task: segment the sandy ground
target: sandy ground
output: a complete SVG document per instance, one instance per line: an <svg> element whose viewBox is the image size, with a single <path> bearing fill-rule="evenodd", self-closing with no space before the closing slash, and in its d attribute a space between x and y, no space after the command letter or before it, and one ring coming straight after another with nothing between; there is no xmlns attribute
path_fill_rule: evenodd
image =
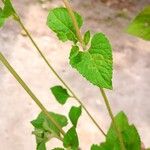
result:
<svg viewBox="0 0 150 150"><path fill-rule="evenodd" d="M112 105L114 113L115 113L121 110L125 111L129 117L130 122L134 123L137 127L142 139L146 146L150 146L150 93L149 89L150 83L150 42L130 36L123 31L127 25L136 13L147 4L150 4L150 0L144 0L138 1L131 11L123 13L120 10L107 7L101 3L94 3L90 0L82 1L74 0L72 3L75 9L76 9L84 16L85 22L84 31L91 29L92 33L100 31L105 33L109 38L112 44L114 51L114 64L113 91L107 91L108 96ZM102 98L97 87L92 86L75 71L69 66L68 61L70 43L61 43L45 24L47 15L47 8L51 8L62 5L61 1L47 3L42 5L34 0L32 2L29 0L20 1L14 0L14 3L24 22L47 57L53 66L62 77L72 88L82 100L85 105L105 131L107 131L110 121ZM18 25L18 24L11 20L0 30L0 49L20 75L26 82L46 107L50 110L60 112L65 114L69 111L69 107L74 104L78 104L72 99L63 107L59 105L49 91L50 86L61 84L48 68L28 39L20 34L21 30ZM30 121L35 118L40 111L28 95L24 91L21 87L4 67L0 65L0 120L0 142L1 140L0 149L3 150L35 150L35 140L31 133L33 129ZM78 131L81 141L80 145L83 150L89 150L91 144L101 142L104 138L97 128L93 124L85 113L84 111L83 113L78 126ZM58 141L54 140L47 145L48 149L52 149L57 143L60 144Z"/></svg>

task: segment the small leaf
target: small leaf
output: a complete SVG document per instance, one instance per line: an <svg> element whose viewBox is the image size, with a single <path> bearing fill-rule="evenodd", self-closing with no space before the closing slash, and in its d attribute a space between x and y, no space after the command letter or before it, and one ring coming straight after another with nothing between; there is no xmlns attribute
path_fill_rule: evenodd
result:
<svg viewBox="0 0 150 150"><path fill-rule="evenodd" d="M39 150L46 150L46 144L43 142L42 142L38 144L36 149Z"/></svg>
<svg viewBox="0 0 150 150"><path fill-rule="evenodd" d="M129 125L127 116L123 113L125 112L121 112L115 116L115 121L122 135L124 143L126 150L141 150L141 144L140 137L134 125ZM91 150L105 150L110 149L119 150L121 149L119 140L117 135L116 134L116 130L115 132L114 128L112 124L111 125L108 132L107 133L106 140L105 142L100 144L101 145L93 145L91 148Z"/></svg>
<svg viewBox="0 0 150 150"><path fill-rule="evenodd" d="M58 138L56 137L60 136L60 132L54 124L48 119L47 118L43 112L42 112L38 115L37 119L36 119L31 122L32 124L35 128L35 129L32 133L35 135L36 139L37 146L37 150L46 150L46 142L47 142L52 138ZM62 128L67 125L67 120L65 116L51 112L49 112L49 113Z"/></svg>
<svg viewBox="0 0 150 150"><path fill-rule="evenodd" d="M3 12L1 8L0 9L0 26L1 28L4 24L5 20L2 16Z"/></svg>
<svg viewBox="0 0 150 150"><path fill-rule="evenodd" d="M54 134L55 133L56 135L60 135L60 132L54 124L48 119L47 118L43 112L42 112L38 115L37 119L36 119L31 122L34 127L38 129L43 129L47 131L49 131ZM49 112L49 113L61 127L63 127L67 125L67 118L65 116L51 112Z"/></svg>
<svg viewBox="0 0 150 150"><path fill-rule="evenodd" d="M65 104L67 100L70 96L67 91L66 89L65 89L61 86L55 86L51 88L51 90L57 101L61 104Z"/></svg>
<svg viewBox="0 0 150 150"><path fill-rule="evenodd" d="M71 147L73 149L78 149L79 145L78 136L74 127L70 128L66 134L65 134L63 142L64 147L69 148L67 147Z"/></svg>
<svg viewBox="0 0 150 150"><path fill-rule="evenodd" d="M51 135L46 131L45 131L42 129L36 129L35 127L35 131L31 132L35 135L36 138L37 148L35 149L40 150L46 150L46 143L49 139L49 135Z"/></svg>
<svg viewBox="0 0 150 150"><path fill-rule="evenodd" d="M58 8L56 8L49 11L49 14L47 18L47 23L48 27L52 30L57 34L58 38L64 42L68 40L70 40L74 42L75 44L78 40L77 35L76 36L76 31L72 22L72 20L69 14L67 9L62 7ZM82 26L83 22L82 18L78 13L74 12L76 20L77 20L79 28Z"/></svg>
<svg viewBox="0 0 150 150"><path fill-rule="evenodd" d="M55 149L51 149L54 150L66 150L63 148L53 148Z"/></svg>
<svg viewBox="0 0 150 150"><path fill-rule="evenodd" d="M84 44L87 45L89 43L90 39L90 31L87 31L84 36Z"/></svg>
<svg viewBox="0 0 150 150"><path fill-rule="evenodd" d="M74 127L78 126L77 125L77 123L82 111L81 108L81 106L77 107L73 106L70 111L69 113L69 117Z"/></svg>
<svg viewBox="0 0 150 150"><path fill-rule="evenodd" d="M128 27L127 32L132 35L142 38L145 40L150 40L150 5L146 7L139 13L138 17L137 15L136 17Z"/></svg>
<svg viewBox="0 0 150 150"><path fill-rule="evenodd" d="M1 28L4 24L5 20L14 14L15 14L15 11L12 5L10 0L5 0L4 3L4 8L2 8L4 9L0 8L0 26Z"/></svg>
<svg viewBox="0 0 150 150"><path fill-rule="evenodd" d="M4 18L8 18L9 17L15 13L15 11L12 5L11 0L5 0L4 3L3 16Z"/></svg>
<svg viewBox="0 0 150 150"><path fill-rule="evenodd" d="M91 42L91 46L88 51L84 51L84 52L78 50L80 49L76 46L73 46L71 50L70 57L70 63L72 67L77 69L82 76L83 76L89 81L95 85L102 88L112 89L112 74L113 70L112 55L112 51L111 46L108 40L105 36L105 35L101 33L98 33L94 35Z"/></svg>
<svg viewBox="0 0 150 150"><path fill-rule="evenodd" d="M99 146L94 144L91 146L91 150L99 150Z"/></svg>

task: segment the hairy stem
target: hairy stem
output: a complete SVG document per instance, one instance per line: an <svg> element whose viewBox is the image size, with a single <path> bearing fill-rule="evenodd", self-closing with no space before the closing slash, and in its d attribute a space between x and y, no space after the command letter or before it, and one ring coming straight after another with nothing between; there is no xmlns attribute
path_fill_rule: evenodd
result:
<svg viewBox="0 0 150 150"><path fill-rule="evenodd" d="M121 148L121 150L126 150L124 144L122 136L120 131L115 121L114 116L112 112L111 107L109 103L109 101L105 93L104 89L100 88L101 93L103 97L104 101L108 111L113 124L114 128L116 131L116 133L120 142ZM63 0L64 4L68 10L69 13L76 30L76 32L80 40L78 41L82 44L80 45L83 45L83 41L82 36L80 30L78 26L76 28L76 25L78 25L76 20L75 18L75 14L74 16L73 10L69 2L67 1L69 0ZM84 46L82 46L83 48L84 51Z"/></svg>
<svg viewBox="0 0 150 150"><path fill-rule="evenodd" d="M94 119L90 113L87 109L82 102L71 89L66 83L58 74L55 70L51 65L40 49L34 40L29 32L26 28L21 20L21 19L17 13L14 15L15 20L19 23L21 27L25 32L31 41L32 43L35 47L38 52L48 66L53 73L61 82L70 92L72 95L79 103L83 108L88 115L89 117L97 127L102 133L105 137L106 135L105 133L102 129Z"/></svg>
<svg viewBox="0 0 150 150"><path fill-rule="evenodd" d="M48 112L41 102L40 101L30 89L27 85L21 78L9 63L6 58L5 58L1 52L0 53L0 60L3 64L10 72L14 77L20 84L24 89L30 96L33 100L39 107L47 117L58 129L62 134L63 135L65 135L65 133L61 127L55 120Z"/></svg>

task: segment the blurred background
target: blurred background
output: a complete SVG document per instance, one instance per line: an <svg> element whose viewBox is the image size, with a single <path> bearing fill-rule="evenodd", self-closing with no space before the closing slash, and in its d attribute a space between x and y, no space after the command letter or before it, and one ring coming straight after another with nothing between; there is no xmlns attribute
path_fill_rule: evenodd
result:
<svg viewBox="0 0 150 150"><path fill-rule="evenodd" d="M140 10L150 3L150 0L72 0L72 6L84 17L84 26L82 29L83 32L90 29L92 33L97 32L102 32L106 34L112 43L114 62L113 91L107 91L108 96L114 112L115 114L122 109L128 116L130 121L136 125L141 137L141 139L147 147L150 146L150 42L131 36L125 33L126 27ZM82 100L85 105L103 129L107 131L110 121L105 105L98 89L83 78L74 70L70 67L68 58L71 45L69 42L63 43L57 39L54 33L51 32L46 25L48 10L58 6L62 6L62 0L22 0L24 1L13 0L14 4L26 26L32 34L41 49L58 73L72 88ZM55 111L59 113L67 114L71 105L78 105L75 100L71 99L65 106L60 106L50 92L49 88L55 85L61 85L61 84L48 68L17 23L10 19L0 31L0 49L12 65L46 107L51 111ZM36 145L34 136L31 133L33 128L29 121L34 119L40 111L39 109L7 70L0 63L0 142L1 140L0 149L3 150L35 150ZM81 143L80 143L82 150L88 150L93 143L99 143L105 139L83 110L83 113L78 125L78 132ZM52 140L47 146L48 149L52 149L55 145L60 144L57 140Z"/></svg>

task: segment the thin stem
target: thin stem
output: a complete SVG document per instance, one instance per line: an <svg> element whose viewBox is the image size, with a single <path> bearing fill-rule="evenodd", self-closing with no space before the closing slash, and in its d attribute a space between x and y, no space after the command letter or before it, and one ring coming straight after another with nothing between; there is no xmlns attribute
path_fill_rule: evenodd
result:
<svg viewBox="0 0 150 150"><path fill-rule="evenodd" d="M20 18L18 14L16 13L14 17L17 22L18 22L29 38L34 46L35 46L36 50L38 51L40 55L48 66L53 73L62 83L70 92L75 99L76 99L86 112L87 113L89 117L97 127L102 133L105 137L106 135L105 133L102 129L94 119L92 116L81 101L71 89L66 83L58 74L55 70L51 65L40 49L34 40L29 32L24 25Z"/></svg>
<svg viewBox="0 0 150 150"><path fill-rule="evenodd" d="M101 93L104 99L105 104L107 108L109 114L111 118L114 128L116 131L116 133L120 142L121 146L121 150L126 150L126 148L125 148L122 136L120 130L117 125L115 121L113 113L111 109L111 107L109 103L109 101L104 90L105 89L100 88Z"/></svg>
<svg viewBox="0 0 150 150"><path fill-rule="evenodd" d="M106 136L105 132L103 130L95 120L92 116L87 109L80 100L81 99L77 99L79 98L75 96L74 93L72 93L74 97L79 103L83 108L90 118L101 132L104 136Z"/></svg>
<svg viewBox="0 0 150 150"><path fill-rule="evenodd" d="M39 107L47 117L57 128L62 134L63 135L65 135L65 133L61 127L55 120L48 112L41 102L40 101L30 89L27 85L21 78L9 63L6 58L5 58L1 52L0 53L0 60L4 65L10 72L14 77L20 84L24 89L30 96L33 100Z"/></svg>
<svg viewBox="0 0 150 150"><path fill-rule="evenodd" d="M108 111L113 123L113 125L116 131L116 133L120 142L121 146L121 150L126 150L124 144L122 136L120 131L115 121L110 105L107 97L105 93L104 89L100 88L101 93L103 97L105 103ZM78 41L82 44L80 45L83 45L83 40L82 37L79 27L76 27L76 25L78 25L76 20L75 18L75 14L74 16L73 10L69 2L67 1L69 0L63 0L64 4L68 10L69 13L76 30L76 32L80 40ZM81 47L85 48L83 46Z"/></svg>
<svg viewBox="0 0 150 150"><path fill-rule="evenodd" d="M77 22L72 8L69 2L67 1L69 0L63 0L63 2L67 9L73 22L76 32L78 39L81 44L81 45L83 48L84 50L84 45L81 34L79 27Z"/></svg>

